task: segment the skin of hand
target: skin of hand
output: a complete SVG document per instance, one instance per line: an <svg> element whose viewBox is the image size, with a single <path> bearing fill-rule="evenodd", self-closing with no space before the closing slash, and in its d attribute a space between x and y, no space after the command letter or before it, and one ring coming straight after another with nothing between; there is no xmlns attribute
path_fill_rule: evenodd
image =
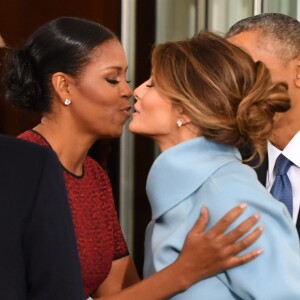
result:
<svg viewBox="0 0 300 300"><path fill-rule="evenodd" d="M250 234L240 240L257 222L260 219L258 214L251 216L230 232L224 235L225 230L241 215L248 205L241 204L230 211L217 222L209 231L205 232L205 228L209 219L209 214L207 208L203 206L200 217L192 229L187 236L185 244L182 251L182 255L178 257L178 260L184 259L186 271L184 271L189 281L194 282L198 281L202 271L202 279L216 274L227 269L247 263L263 252L263 249L258 249L241 256L237 256L237 254L253 244L260 236L263 230L262 226L258 227ZM187 257L195 256L195 252L199 252L197 256L189 259ZM201 261L197 263L196 259L201 257ZM194 278L189 278L194 276Z"/></svg>
<svg viewBox="0 0 300 300"><path fill-rule="evenodd" d="M205 232L206 226L209 220L209 214L207 208L203 207L199 218L187 236L185 242L183 249L177 260L173 264L151 276L137 283L132 285L113 295L106 296L98 294L96 300L111 300L116 299L123 300L136 299L153 300L166 299L175 294L188 288L196 282L216 274L230 268L244 264L252 260L262 253L262 249L258 249L241 256L237 256L237 254L251 245L259 238L263 231L263 227L258 227L249 234L244 237L255 225L259 219L259 214L251 216L228 233L224 233L233 222L243 213L247 206L246 204L242 204L233 208L223 217L209 230Z"/></svg>

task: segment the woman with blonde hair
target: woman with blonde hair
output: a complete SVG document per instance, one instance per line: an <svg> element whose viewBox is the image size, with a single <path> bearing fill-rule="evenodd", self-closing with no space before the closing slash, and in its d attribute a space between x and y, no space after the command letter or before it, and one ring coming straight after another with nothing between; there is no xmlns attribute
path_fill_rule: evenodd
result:
<svg viewBox="0 0 300 300"><path fill-rule="evenodd" d="M262 255L248 264L241 267L234 268L195 284L186 291L176 295L171 299L226 299L300 299L300 264L298 235L286 207L272 197L258 181L254 171L242 163L238 148L249 144L253 145L251 157L257 157L260 161L266 148L267 139L272 129L274 115L289 110L290 104L285 83L272 83L269 71L263 63L253 61L248 54L217 35L206 32L202 32L189 40L169 42L158 45L153 49L151 78L134 91L136 102L132 120L129 127L132 132L153 138L162 152L155 161L149 172L147 182L147 192L152 210L152 220L147 228L145 244L146 253L144 271L146 277L164 268L173 262L180 254L185 237L197 217L201 205L207 206L211 215L210 225L242 199L248 204L247 213L260 213L260 225L266 227L264 234L254 245L265 250Z"/></svg>

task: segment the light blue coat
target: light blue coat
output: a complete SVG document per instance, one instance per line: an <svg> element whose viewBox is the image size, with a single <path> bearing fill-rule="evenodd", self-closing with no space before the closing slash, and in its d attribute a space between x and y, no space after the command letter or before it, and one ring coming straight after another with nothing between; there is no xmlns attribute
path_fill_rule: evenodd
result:
<svg viewBox="0 0 300 300"><path fill-rule="evenodd" d="M190 289L173 297L174 300L182 299L187 300L199 299L208 300L246 299L269 300L300 300L300 255L298 235L286 207L278 201L272 198L268 191L258 182L255 172L249 167L241 163L239 153L236 149L211 142L201 137L177 145L163 152L156 160L150 170L147 181L147 192L152 210L152 219L146 230L144 275L146 277L162 269L170 264L176 259L182 248L186 235L199 216L202 205L206 205L210 213L209 228L234 206L243 202L249 204L245 214L239 218L231 228L252 214L260 213L261 217L259 224L265 227L264 232L260 239L250 248L246 250L262 248L264 252L257 258L249 263L226 271L218 275L194 284Z"/></svg>

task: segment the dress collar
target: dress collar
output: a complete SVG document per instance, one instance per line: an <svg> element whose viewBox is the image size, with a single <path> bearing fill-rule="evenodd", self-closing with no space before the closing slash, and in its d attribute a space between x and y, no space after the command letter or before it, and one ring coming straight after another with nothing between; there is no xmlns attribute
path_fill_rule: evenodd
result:
<svg viewBox="0 0 300 300"><path fill-rule="evenodd" d="M200 187L213 172L223 165L234 160L241 160L241 156L237 149L216 143L210 141L203 137L199 137L179 144L170 148L159 155L153 164L149 172L147 180L146 189L152 210L152 219L157 219L164 213L178 204Z"/></svg>

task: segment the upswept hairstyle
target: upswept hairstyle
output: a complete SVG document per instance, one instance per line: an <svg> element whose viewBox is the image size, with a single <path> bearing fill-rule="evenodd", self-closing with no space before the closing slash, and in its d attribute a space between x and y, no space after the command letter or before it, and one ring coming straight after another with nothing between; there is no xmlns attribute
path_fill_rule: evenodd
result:
<svg viewBox="0 0 300 300"><path fill-rule="evenodd" d="M276 112L284 112L290 108L290 102L287 92L287 84L283 83L273 84L268 70L262 62L255 63L248 54L236 46L228 42L223 38L212 33L203 31L189 40L169 42L156 46L153 51L152 58L153 78L156 86L161 93L171 99L175 105L179 105L190 118L195 126L199 128L205 137L219 143L240 148L252 145L253 151L249 160L258 155L261 162L266 146L266 142L271 132L273 125L273 117Z"/></svg>
<svg viewBox="0 0 300 300"><path fill-rule="evenodd" d="M234 24L228 31L225 36L227 38L231 37L243 32L252 31L259 31L259 35L257 43L257 46L263 49L270 49L280 58L285 62L295 58L300 54L300 22L292 17L278 13L264 13L243 19ZM275 43L275 46L271 45Z"/></svg>
<svg viewBox="0 0 300 300"><path fill-rule="evenodd" d="M52 91L51 82L51 76L56 72L63 72L72 76L78 76L84 67L90 60L95 48L112 39L117 39L114 33L105 27L97 23L83 19L72 17L60 17L49 22L38 28L29 38L25 44L24 47L10 50L4 62L4 69L3 82L5 90L5 98L10 102L16 106L43 113L51 111L51 95Z"/></svg>

